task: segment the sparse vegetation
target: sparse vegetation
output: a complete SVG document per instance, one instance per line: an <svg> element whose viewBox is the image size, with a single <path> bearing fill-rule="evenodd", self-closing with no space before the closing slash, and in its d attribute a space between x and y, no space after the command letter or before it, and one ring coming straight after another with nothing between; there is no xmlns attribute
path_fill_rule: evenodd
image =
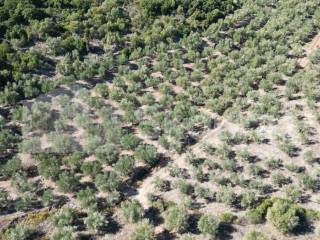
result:
<svg viewBox="0 0 320 240"><path fill-rule="evenodd" d="M0 216L1 227L0 239L129 239L133 240L164 239L227 239L264 240L275 237L289 239L317 239L317 228L319 224L320 156L319 148L320 98L319 84L320 42L320 1L278 0L196 0L102 0L96 1L74 0L5 0L0 3Z"/></svg>

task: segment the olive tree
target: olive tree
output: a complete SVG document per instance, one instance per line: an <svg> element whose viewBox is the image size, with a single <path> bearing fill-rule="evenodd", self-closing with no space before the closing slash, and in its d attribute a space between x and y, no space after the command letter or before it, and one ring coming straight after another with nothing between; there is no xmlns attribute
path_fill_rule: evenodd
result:
<svg viewBox="0 0 320 240"><path fill-rule="evenodd" d="M21 161L19 157L14 156L5 163L0 166L0 176L9 177L13 176L13 175L21 170Z"/></svg>
<svg viewBox="0 0 320 240"><path fill-rule="evenodd" d="M241 199L240 203L241 207L246 208L250 208L255 207L253 206L257 203L258 199L257 194L255 191L248 190L250 191L245 191L245 192L241 194Z"/></svg>
<svg viewBox="0 0 320 240"><path fill-rule="evenodd" d="M152 240L155 238L154 233L154 227L150 224L148 220L144 220L139 223L138 224L134 230L131 234L129 238L129 240Z"/></svg>
<svg viewBox="0 0 320 240"><path fill-rule="evenodd" d="M97 160L101 162L102 164L106 164L110 165L116 162L118 159L120 151L119 146L118 146L114 144L106 144L101 146L96 149L95 153Z"/></svg>
<svg viewBox="0 0 320 240"><path fill-rule="evenodd" d="M59 175L61 162L58 158L49 154L38 154L36 157L38 164L37 168L40 175L47 179L52 178L54 179Z"/></svg>
<svg viewBox="0 0 320 240"><path fill-rule="evenodd" d="M78 202L79 201L82 208L95 208L97 203L97 202L94 189L88 187L85 189L81 190L76 194L77 198Z"/></svg>
<svg viewBox="0 0 320 240"><path fill-rule="evenodd" d="M89 212L87 216L84 220L84 222L86 226L89 230L93 230L94 232L98 232L107 222L104 217L100 212L93 210L89 210Z"/></svg>
<svg viewBox="0 0 320 240"><path fill-rule="evenodd" d="M279 135L275 137L277 138L276 139L278 144L278 148L288 155L290 157L294 157L296 154L296 147L292 142L288 135L283 136Z"/></svg>
<svg viewBox="0 0 320 240"><path fill-rule="evenodd" d="M289 202L288 200L287 200L280 199L276 200L272 206L268 209L266 217L267 221L276 227L280 232L284 233L288 233L292 232L295 228L299 226L300 223L299 210L296 206Z"/></svg>
<svg viewBox="0 0 320 240"><path fill-rule="evenodd" d="M52 145L52 150L57 153L62 154L72 153L72 152L76 150L77 145L76 142L72 136L68 134L64 134L52 133L49 136L49 140L51 141Z"/></svg>
<svg viewBox="0 0 320 240"><path fill-rule="evenodd" d="M71 192L75 190L75 189L79 184L79 177L74 175L74 173L67 171L63 171L63 172L59 174L59 178L57 182L58 188L63 192Z"/></svg>
<svg viewBox="0 0 320 240"><path fill-rule="evenodd" d="M101 96L101 97L106 98L109 96L109 90L108 85L100 83L98 83L94 88L95 92Z"/></svg>
<svg viewBox="0 0 320 240"><path fill-rule="evenodd" d="M51 125L52 117L51 107L49 103L41 102L36 101L33 105L32 105L30 110L26 108L23 109L22 116L22 121L27 124L27 126L31 128L33 130L47 130L49 129Z"/></svg>
<svg viewBox="0 0 320 240"><path fill-rule="evenodd" d="M267 240L269 239L264 233L254 230L250 230L252 231L247 232L244 237L244 240Z"/></svg>
<svg viewBox="0 0 320 240"><path fill-rule="evenodd" d="M121 204L121 207L124 218L125 216L126 221L131 222L129 223L137 222L142 219L142 218L144 214L144 210L142 206L139 201L135 199L131 199L126 201Z"/></svg>
<svg viewBox="0 0 320 240"><path fill-rule="evenodd" d="M188 220L189 216L187 210L184 208L183 208L176 205L171 207L167 210L166 211L164 215L165 222L165 226L168 230L180 233L184 232L187 229L188 225Z"/></svg>
<svg viewBox="0 0 320 240"><path fill-rule="evenodd" d="M74 228L70 226L65 226L61 227L58 227L54 229L51 237L51 240L74 240L76 239L74 235Z"/></svg>
<svg viewBox="0 0 320 240"><path fill-rule="evenodd" d="M51 217L51 221L55 227L61 227L68 226L72 225L76 218L76 212L74 209L68 208L61 208Z"/></svg>
<svg viewBox="0 0 320 240"><path fill-rule="evenodd" d="M118 160L114 166L114 168L119 174L123 176L127 176L133 171L135 164L135 159L130 155L122 155L119 160Z"/></svg>
<svg viewBox="0 0 320 240"><path fill-rule="evenodd" d="M6 209L7 206L9 202L9 195L7 191L2 188L0 188L0 209L2 210Z"/></svg>
<svg viewBox="0 0 320 240"><path fill-rule="evenodd" d="M34 154L37 153L41 152L41 143L39 139L33 138L29 138L31 139L24 139L20 144L19 149L20 147L21 152L26 153Z"/></svg>
<svg viewBox="0 0 320 240"><path fill-rule="evenodd" d="M131 133L127 134L126 134L121 137L121 144L125 149L129 150L133 150L139 145L140 141L140 140L135 134Z"/></svg>
<svg viewBox="0 0 320 240"><path fill-rule="evenodd" d="M96 161L92 161L88 162L84 162L81 166L81 171L86 175L90 175L88 176L94 177L101 173L102 169L101 163Z"/></svg>
<svg viewBox="0 0 320 240"><path fill-rule="evenodd" d="M54 202L54 195L52 190L50 189L48 189L44 191L42 195L42 204L46 207L51 206Z"/></svg>
<svg viewBox="0 0 320 240"><path fill-rule="evenodd" d="M220 202L224 203L231 206L232 205L235 203L237 195L236 197L236 195L231 188L225 187L221 187L217 193L216 196L217 201Z"/></svg>
<svg viewBox="0 0 320 240"><path fill-rule="evenodd" d="M26 240L30 238L32 233L32 232L25 224L19 223L14 228L10 228L6 230L5 231L2 237L3 237L4 240Z"/></svg>
<svg viewBox="0 0 320 240"><path fill-rule="evenodd" d="M219 220L218 220L214 217L210 215L202 215L199 220L198 223L198 228L201 233L207 235L211 237L215 237L218 233L219 227Z"/></svg>
<svg viewBox="0 0 320 240"><path fill-rule="evenodd" d="M158 159L157 151L155 147L153 145L145 144L143 145L139 145L136 149L134 155L136 159L137 160L141 160L145 162L147 164L151 166L155 165L157 163Z"/></svg>
<svg viewBox="0 0 320 240"><path fill-rule="evenodd" d="M111 192L117 189L120 183L120 181L118 175L113 171L107 171L102 174L98 174L95 178L95 184L100 191L105 192Z"/></svg>

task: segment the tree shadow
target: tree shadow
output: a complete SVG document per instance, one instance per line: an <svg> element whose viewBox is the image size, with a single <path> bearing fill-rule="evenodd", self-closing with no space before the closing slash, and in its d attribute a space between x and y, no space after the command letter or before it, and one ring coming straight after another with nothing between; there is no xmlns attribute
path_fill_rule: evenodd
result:
<svg viewBox="0 0 320 240"><path fill-rule="evenodd" d="M45 236L46 235L45 232L39 229L35 229L37 230L33 230L35 231L33 232L32 233L28 238L29 239L43 239Z"/></svg>
<svg viewBox="0 0 320 240"><path fill-rule="evenodd" d="M119 191L123 193L124 198L126 198L137 195L137 193L138 193L136 188L129 183L127 182L123 182L119 187Z"/></svg>
<svg viewBox="0 0 320 240"><path fill-rule="evenodd" d="M87 233L79 233L77 237L78 240L94 240L95 239L91 234Z"/></svg>
<svg viewBox="0 0 320 240"><path fill-rule="evenodd" d="M26 177L30 178L35 177L39 175L37 167L33 165L34 166L29 166L26 170L25 168Z"/></svg>
<svg viewBox="0 0 320 240"><path fill-rule="evenodd" d="M164 230L164 231L156 235L155 238L157 240L171 240L175 239L175 235L174 234L169 232L168 230Z"/></svg>
<svg viewBox="0 0 320 240"><path fill-rule="evenodd" d="M164 221L164 220L160 215L160 214L159 210L153 207L148 208L145 212L145 217L149 220L152 225L157 226L161 225Z"/></svg>
<svg viewBox="0 0 320 240"><path fill-rule="evenodd" d="M305 235L305 234L314 232L314 227L311 223L306 217L307 216L300 215L300 224L293 230L293 234L296 235Z"/></svg>
<svg viewBox="0 0 320 240"><path fill-rule="evenodd" d="M0 215L4 215L11 214L17 212L15 207L15 203L14 205L15 201L14 200L10 200L12 201L9 201L7 205L6 204L5 208L2 209L1 207L0 211Z"/></svg>
<svg viewBox="0 0 320 240"><path fill-rule="evenodd" d="M228 224L222 224L224 223L220 224L219 228L219 232L217 238L221 240L226 240L234 238L232 237L232 233L236 231L236 230L232 225Z"/></svg>
<svg viewBox="0 0 320 240"><path fill-rule="evenodd" d="M54 196L54 198L52 206L57 207L55 208L59 208L65 205L68 201L69 200L68 197L67 197L63 195L57 195L59 196Z"/></svg>
<svg viewBox="0 0 320 240"><path fill-rule="evenodd" d="M113 219L113 218L110 217L106 220L108 220L108 224L106 224L102 230L103 231L107 233L115 234L120 231L122 227L121 226L118 222Z"/></svg>
<svg viewBox="0 0 320 240"><path fill-rule="evenodd" d="M198 222L201 216L200 212L195 214L191 215L188 220L188 231L192 233L193 234L200 234L200 232L198 228Z"/></svg>
<svg viewBox="0 0 320 240"><path fill-rule="evenodd" d="M143 166L139 166L135 168L134 169L131 176L131 181L134 182L142 180L148 175L150 171L149 170L149 169Z"/></svg>

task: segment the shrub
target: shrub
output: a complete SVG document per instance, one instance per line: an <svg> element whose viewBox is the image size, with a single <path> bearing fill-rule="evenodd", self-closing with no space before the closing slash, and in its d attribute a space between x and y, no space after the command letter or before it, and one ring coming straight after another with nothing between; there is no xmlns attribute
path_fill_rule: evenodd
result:
<svg viewBox="0 0 320 240"><path fill-rule="evenodd" d="M314 133L314 132L313 128L303 121L297 121L296 124L296 128L300 137L301 140L303 144L309 144L311 143L311 139L310 138Z"/></svg>
<svg viewBox="0 0 320 240"><path fill-rule="evenodd" d="M310 57L310 61L314 64L316 64L320 63L320 50L318 49L312 53Z"/></svg>
<svg viewBox="0 0 320 240"><path fill-rule="evenodd" d="M261 115L267 114L268 115L275 117L279 116L282 106L278 99L275 96L271 95L263 95L265 96L261 96L258 101L254 106L254 113Z"/></svg>
<svg viewBox="0 0 320 240"><path fill-rule="evenodd" d="M306 189L313 190L311 191L316 191L319 187L319 181L313 177L309 175L305 174L301 174L299 177L300 184Z"/></svg>
<svg viewBox="0 0 320 240"><path fill-rule="evenodd" d="M198 223L198 228L201 233L209 236L212 237L216 236L218 234L219 226L219 221L214 217L210 215L202 215L199 220Z"/></svg>
<svg viewBox="0 0 320 240"><path fill-rule="evenodd" d="M114 168L120 175L124 176L128 176L133 170L135 165L135 161L133 157L130 155L122 155L115 165Z"/></svg>
<svg viewBox="0 0 320 240"><path fill-rule="evenodd" d="M252 231L247 232L244 237L244 240L268 240L268 238L264 233L256 231L257 230L250 230Z"/></svg>
<svg viewBox="0 0 320 240"><path fill-rule="evenodd" d="M87 187L88 188L79 191L76 196L77 196L77 200L79 201L82 208L95 208L97 203L94 189Z"/></svg>
<svg viewBox="0 0 320 240"><path fill-rule="evenodd" d="M192 195L194 191L194 189L193 185L183 180L177 180L175 183L175 185L179 190L181 193L188 195Z"/></svg>
<svg viewBox="0 0 320 240"><path fill-rule="evenodd" d="M258 199L257 197L257 193L253 191L246 191L245 193L241 194L241 198L240 205L244 208L250 208L254 207L254 206L256 203Z"/></svg>
<svg viewBox="0 0 320 240"><path fill-rule="evenodd" d="M232 214L233 213L224 212L226 213L221 213L219 216L220 222L226 224L231 224L235 222L236 219L237 221L237 216Z"/></svg>
<svg viewBox="0 0 320 240"><path fill-rule="evenodd" d="M29 181L27 177L25 175L17 173L11 179L11 184L18 192L23 193L29 192L32 193L36 192L38 188L38 186L37 182L33 181Z"/></svg>
<svg viewBox="0 0 320 240"><path fill-rule="evenodd" d="M96 149L95 153L97 160L101 162L102 164L106 164L110 165L114 163L118 160L119 154L119 148L117 145L113 144L107 144L102 146L101 146Z"/></svg>
<svg viewBox="0 0 320 240"><path fill-rule="evenodd" d="M184 232L187 229L188 225L188 220L189 216L188 215L187 210L181 207L175 205L166 210L164 217L165 221L165 226L168 230L180 233Z"/></svg>
<svg viewBox="0 0 320 240"><path fill-rule="evenodd" d="M279 199L277 199L272 206L268 209L266 217L268 222L274 225L277 229L283 233L287 233L291 232L300 224L299 209L287 200Z"/></svg>
<svg viewBox="0 0 320 240"><path fill-rule="evenodd" d="M21 142L19 147L20 147L21 152L26 153L34 154L37 153L41 152L41 143L39 139L31 138L29 139L25 139Z"/></svg>
<svg viewBox="0 0 320 240"><path fill-rule="evenodd" d="M303 155L304 160L309 164L312 164L316 162L316 157L314 151L310 150L307 150Z"/></svg>
<svg viewBox="0 0 320 240"><path fill-rule="evenodd" d="M20 171L21 167L21 161L18 157L14 157L10 159L5 163L5 164L1 166L0 171L0 175L7 177L13 176L16 173Z"/></svg>
<svg viewBox="0 0 320 240"><path fill-rule="evenodd" d="M121 207L123 215L128 222L132 223L137 222L142 219L142 218L144 214L144 210L139 201L135 199L131 199L126 201L121 204Z"/></svg>
<svg viewBox="0 0 320 240"><path fill-rule="evenodd" d="M10 150L14 148L16 148L16 144L20 141L21 138L11 130L7 128L2 128L0 125L0 153L3 154L7 155L8 154L8 150ZM29 150L27 145L27 147L25 149L26 153ZM24 140L27 141L27 139Z"/></svg>
<svg viewBox="0 0 320 240"><path fill-rule="evenodd" d="M128 134L123 135L120 141L121 141L121 144L125 149L130 150L134 150L139 144L140 143L140 139L139 138L135 136L135 134L130 133Z"/></svg>
<svg viewBox="0 0 320 240"><path fill-rule="evenodd" d="M237 195L233 192L233 190L227 187L221 187L217 193L216 196L217 201L220 202L224 203L231 206L232 205L235 203Z"/></svg>
<svg viewBox="0 0 320 240"><path fill-rule="evenodd" d="M60 160L54 156L52 156L49 154L38 154L36 157L38 164L37 168L40 175L47 179L52 178L57 178L58 174L59 176L60 168Z"/></svg>
<svg viewBox="0 0 320 240"><path fill-rule="evenodd" d="M108 194L106 197L106 204L109 206L113 206L117 204L121 201L121 195L119 191L113 191L109 193Z"/></svg>
<svg viewBox="0 0 320 240"><path fill-rule="evenodd" d="M144 220L139 223L131 234L129 238L129 240L153 240L154 238L154 227L150 224L148 220Z"/></svg>
<svg viewBox="0 0 320 240"><path fill-rule="evenodd" d="M103 140L101 136L97 135L88 134L90 135L86 136L86 137L84 145L84 150L85 150L87 154L93 154L97 148L103 144Z"/></svg>
<svg viewBox="0 0 320 240"><path fill-rule="evenodd" d="M84 150L89 154L93 154L96 149L103 144L103 140L101 136L97 135L91 135L91 134L85 138Z"/></svg>
<svg viewBox="0 0 320 240"><path fill-rule="evenodd" d="M274 184L280 187L282 187L284 185L289 183L290 181L290 179L285 176L280 172L276 172L272 174L271 179L273 183Z"/></svg>
<svg viewBox="0 0 320 240"><path fill-rule="evenodd" d="M60 191L65 192L73 192L75 189L79 184L79 177L75 176L75 174L71 172L67 171L63 171L63 172L59 174L59 178L57 182L58 187Z"/></svg>
<svg viewBox="0 0 320 240"><path fill-rule="evenodd" d="M152 207L156 209L161 213L162 213L166 210L167 206L167 204L161 197L157 196L153 196L153 198L149 197L148 198L149 201Z"/></svg>
<svg viewBox="0 0 320 240"><path fill-rule="evenodd" d="M71 153L76 150L76 143L71 135L67 134L63 134L53 133L49 136L49 139L52 143L52 148L56 153L63 154Z"/></svg>
<svg viewBox="0 0 320 240"><path fill-rule="evenodd" d="M264 170L261 166L255 164L251 164L250 166L249 164L249 170L250 174L252 174L254 176L259 176L263 174Z"/></svg>
<svg viewBox="0 0 320 240"><path fill-rule="evenodd" d="M52 119L51 107L49 103L39 102L35 102L32 106L30 110L26 109L25 108L22 114L23 123L24 122L33 130L47 130L50 128Z"/></svg>
<svg viewBox="0 0 320 240"><path fill-rule="evenodd" d="M98 174L95 178L95 184L100 191L105 192L111 192L117 189L120 183L120 181L118 175L113 171L107 171L102 174Z"/></svg>
<svg viewBox="0 0 320 240"><path fill-rule="evenodd" d="M62 226L64 227L59 227L54 229L53 234L52 232L51 240L74 240L76 239L74 235L74 231L73 227L67 226Z"/></svg>
<svg viewBox="0 0 320 240"><path fill-rule="evenodd" d="M158 160L157 151L155 147L151 145L147 144L143 144L145 145L140 145L136 148L135 153L134 155L137 160L141 160L145 162L147 164L151 166L155 165L156 164Z"/></svg>
<svg viewBox="0 0 320 240"><path fill-rule="evenodd" d="M251 157L250 152L246 149L239 149L236 151L236 155L238 159L244 162L250 162Z"/></svg>
<svg viewBox="0 0 320 240"><path fill-rule="evenodd" d="M1 210L6 209L7 206L9 202L9 195L7 191L2 188L0 188L0 208Z"/></svg>
<svg viewBox="0 0 320 240"><path fill-rule="evenodd" d="M69 167L73 169L79 169L81 165L83 162L84 157L83 153L79 152L75 152L71 154L67 156L66 156L62 159L65 164Z"/></svg>
<svg viewBox="0 0 320 240"><path fill-rule="evenodd" d="M154 184L156 188L157 189L162 192L165 192L170 190L170 181L162 179L161 178L157 176L154 181Z"/></svg>
<svg viewBox="0 0 320 240"><path fill-rule="evenodd" d="M192 235L190 233L186 233L186 234L181 235L179 239L180 240L193 240L194 239Z"/></svg>
<svg viewBox="0 0 320 240"><path fill-rule="evenodd" d="M302 197L302 191L297 187L293 185L289 185L285 187L283 191L284 191L286 198L290 200L291 201L296 203L301 201Z"/></svg>
<svg viewBox="0 0 320 240"><path fill-rule="evenodd" d="M287 135L283 136L278 135L276 138L276 141L277 139L279 149L286 153L289 157L294 157L296 154L296 148L294 144L292 143L290 139Z"/></svg>
<svg viewBox="0 0 320 240"><path fill-rule="evenodd" d="M63 208L59 210L51 217L51 221L55 227L59 227L60 228L66 226L72 225L76 218L76 212L74 209L68 208Z"/></svg>
<svg viewBox="0 0 320 240"><path fill-rule="evenodd" d="M39 205L36 194L32 192L24 192L21 197L15 202L15 209L19 211L28 211L34 208Z"/></svg>
<svg viewBox="0 0 320 240"><path fill-rule="evenodd" d="M102 214L96 211L89 210L89 212L87 216L84 220L84 222L86 226L89 230L94 230L92 231L96 232L104 226L107 222Z"/></svg>
<svg viewBox="0 0 320 240"><path fill-rule="evenodd" d="M84 162L81 167L81 171L86 175L93 177L97 176L102 171L102 167L100 163L100 162L95 161L92 161L88 162Z"/></svg>
<svg viewBox="0 0 320 240"><path fill-rule="evenodd" d="M95 92L101 96L101 97L106 98L109 96L109 90L108 85L100 83L98 83L94 88L95 91L97 91Z"/></svg>
<svg viewBox="0 0 320 240"><path fill-rule="evenodd" d="M209 190L211 189L199 186L196 186L195 189L195 195L196 197L206 199L204 200L210 201L214 199L214 193Z"/></svg>
<svg viewBox="0 0 320 240"><path fill-rule="evenodd" d="M271 158L267 160L266 163L266 167L271 170L277 169L281 166L282 162L280 159Z"/></svg>
<svg viewBox="0 0 320 240"><path fill-rule="evenodd" d="M31 237L32 232L27 226L21 223L19 223L13 228L8 229L4 232L3 237L4 240L26 240Z"/></svg>
<svg viewBox="0 0 320 240"><path fill-rule="evenodd" d="M300 173L305 171L305 167L297 165L293 163L288 163L290 164L287 164L286 163L285 168L294 173Z"/></svg>
<svg viewBox="0 0 320 240"><path fill-rule="evenodd" d="M265 220L265 218L268 208L272 206L273 202L271 199L266 199L268 200L264 200L257 208L249 210L250 211L246 212L246 217L250 224L256 224L263 223Z"/></svg>
<svg viewBox="0 0 320 240"><path fill-rule="evenodd" d="M42 202L45 207L50 206L53 204L54 200L54 198L53 191L49 189L48 189L44 191L42 195Z"/></svg>

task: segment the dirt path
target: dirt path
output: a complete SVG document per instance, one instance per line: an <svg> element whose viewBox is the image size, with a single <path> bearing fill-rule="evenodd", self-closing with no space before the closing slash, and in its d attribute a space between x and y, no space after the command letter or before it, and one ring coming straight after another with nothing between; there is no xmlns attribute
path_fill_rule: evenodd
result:
<svg viewBox="0 0 320 240"><path fill-rule="evenodd" d="M309 57L314 51L315 50L320 47L320 33L318 33L313 39L313 40L304 47L305 53L306 51L306 56L298 60L299 65L304 68L308 65L310 61L309 62Z"/></svg>

